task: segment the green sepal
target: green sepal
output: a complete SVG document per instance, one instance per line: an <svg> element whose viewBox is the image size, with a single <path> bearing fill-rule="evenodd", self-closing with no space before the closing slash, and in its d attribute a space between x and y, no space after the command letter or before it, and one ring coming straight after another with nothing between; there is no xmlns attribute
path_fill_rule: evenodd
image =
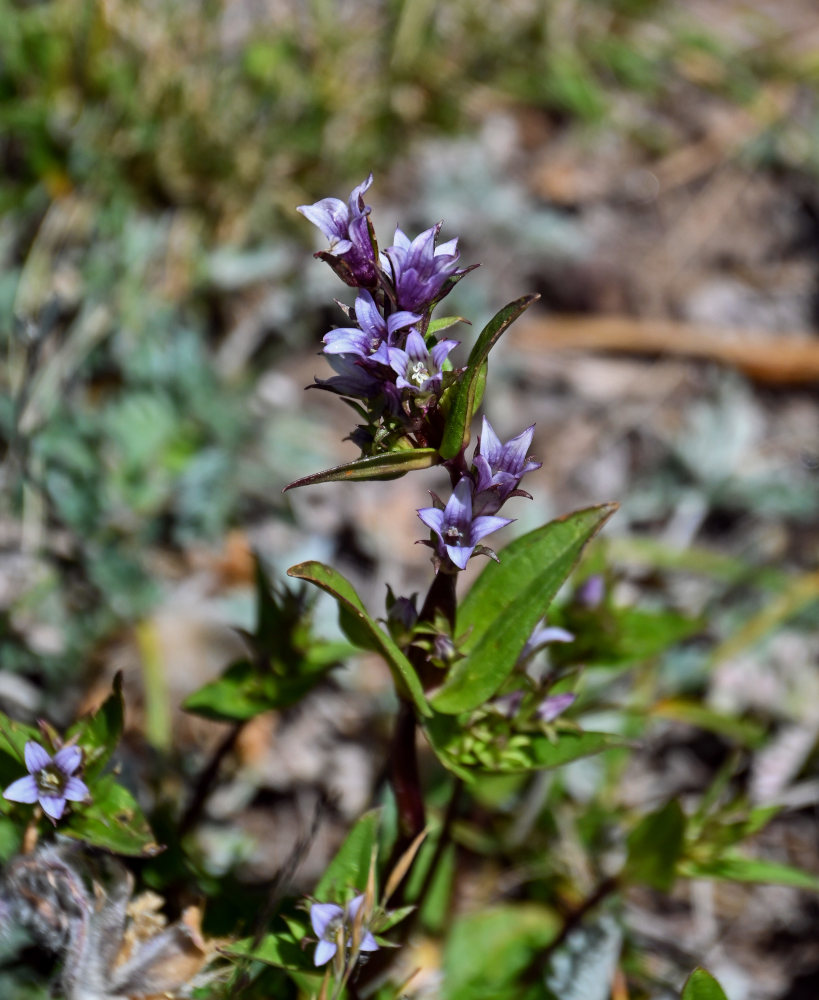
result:
<svg viewBox="0 0 819 1000"><path fill-rule="evenodd" d="M283 492L304 486L330 482L340 482L391 479L400 477L411 471L426 469L440 463L438 452L433 448L414 448L369 456L293 481L284 488Z"/></svg>
<svg viewBox="0 0 819 1000"><path fill-rule="evenodd" d="M535 530L512 542L500 554L500 563L488 563L457 610L456 635L468 635L461 651L466 654L452 668L441 688L430 700L436 711L452 714L470 710L482 704L495 693L512 670L527 640L551 601L579 558L584 547L617 508L617 504L605 504L575 512Z"/></svg>
<svg viewBox="0 0 819 1000"><path fill-rule="evenodd" d="M471 325L469 320L461 316L447 316L431 320L427 329L427 333L436 335L460 323L464 323Z"/></svg>
<svg viewBox="0 0 819 1000"><path fill-rule="evenodd" d="M526 295L507 305L496 314L483 329L470 353L466 368L461 377L457 393L451 406L439 451L442 458L446 460L455 457L468 443L470 435L470 423L478 404L477 393L482 368L491 350L508 327L534 302L538 299L540 295Z"/></svg>
<svg viewBox="0 0 819 1000"><path fill-rule="evenodd" d="M428 715L430 711L419 679L411 663L389 635L370 617L354 588L344 576L329 566L316 561L309 561L292 567L287 571L289 576L311 582L335 598L343 614L343 621L348 635L360 635L363 648L377 650L388 665L399 693L410 698L421 715Z"/></svg>

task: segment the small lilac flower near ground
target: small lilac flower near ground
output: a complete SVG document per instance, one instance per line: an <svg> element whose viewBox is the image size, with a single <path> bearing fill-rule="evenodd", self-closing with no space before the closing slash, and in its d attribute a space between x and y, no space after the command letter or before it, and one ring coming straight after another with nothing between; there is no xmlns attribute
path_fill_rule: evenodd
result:
<svg viewBox="0 0 819 1000"><path fill-rule="evenodd" d="M25 761L29 774L15 781L4 790L3 795L9 801L24 803L38 802L46 814L54 823L62 817L67 801L83 801L89 797L89 791L86 785L76 774L82 763L82 752L80 748L72 745L61 748L52 758L43 747L33 741L27 741L24 750Z"/></svg>
<svg viewBox="0 0 819 1000"><path fill-rule="evenodd" d="M446 554L459 569L464 569L475 548L483 537L511 523L511 519L494 516L483 516L473 517L472 504L473 483L467 475L460 480L443 510L435 507L418 509L417 513L423 523L437 535L440 542L439 555Z"/></svg>
<svg viewBox="0 0 819 1000"><path fill-rule="evenodd" d="M447 356L459 342L450 340L443 340L435 344L431 350L427 349L423 337L413 328L407 337L405 349L393 347L388 350L390 367L397 373L396 386L416 392L434 392L440 387L442 379L442 367Z"/></svg>
<svg viewBox="0 0 819 1000"><path fill-rule="evenodd" d="M595 609L601 605L605 596L605 578L600 574L592 574L577 589L574 596L575 602L582 607L586 609Z"/></svg>
<svg viewBox="0 0 819 1000"><path fill-rule="evenodd" d="M555 642L569 643L574 641L575 635L560 627L543 625L536 628L525 644L518 659L518 664L523 664L527 661L536 653L550 643Z"/></svg>
<svg viewBox="0 0 819 1000"><path fill-rule="evenodd" d="M339 938L348 949L352 942L353 925L365 897L361 894L353 899L345 908L333 903L313 903L310 909L310 918L313 931L319 937L314 956L314 966L324 965L334 957L338 949ZM372 952L379 948L372 933L363 927L359 946L359 952Z"/></svg>

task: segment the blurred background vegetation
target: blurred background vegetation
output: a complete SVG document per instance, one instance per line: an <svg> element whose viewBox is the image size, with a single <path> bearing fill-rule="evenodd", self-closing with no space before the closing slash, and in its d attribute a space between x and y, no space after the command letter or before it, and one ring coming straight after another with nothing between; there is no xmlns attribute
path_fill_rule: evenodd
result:
<svg viewBox="0 0 819 1000"><path fill-rule="evenodd" d="M180 4L161 0L0 0L0 310L2 335L3 537L6 559L0 666L30 673L75 668L118 623L140 619L158 598L149 552L217 541L260 506L287 514L278 498L277 455L253 445L266 433L249 402L263 370L315 341L331 315L314 304L323 285L306 256L315 235L294 212L296 204L346 192L370 171L409 217L447 198L447 170L460 182L464 160L477 154L467 145L441 155L418 152L422 143L477 135L497 109L512 110L524 124L540 123L532 142L571 141L590 159L619 142L637 163L656 163L703 131L698 105L738 108L752 126L729 140L730 154L754 169L814 176L819 162L819 127L814 96L819 60L796 12L790 21L760 2L727 10L657 0L525 1L503 4L470 0L255 2L216 0ZM537 243L553 255L583 255L568 212L548 216L550 192L562 210L559 177L537 195L543 226L533 237L526 201L509 199L508 179L488 176L471 182L489 223L475 238L503 245ZM508 290L473 293L495 307ZM408 175L407 163L421 162L420 175Z"/></svg>

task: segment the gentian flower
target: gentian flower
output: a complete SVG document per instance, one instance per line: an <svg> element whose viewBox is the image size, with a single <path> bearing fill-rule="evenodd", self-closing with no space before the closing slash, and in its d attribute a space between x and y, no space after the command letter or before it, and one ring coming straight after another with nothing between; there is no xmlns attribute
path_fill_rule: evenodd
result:
<svg viewBox="0 0 819 1000"><path fill-rule="evenodd" d="M379 271L367 218L372 208L364 203L363 195L371 186L373 178L371 173L364 182L353 190L347 204L336 198L325 198L311 205L300 206L296 209L321 230L330 242L329 250L317 252L314 256L327 262L344 282L352 287L377 287Z"/></svg>
<svg viewBox="0 0 819 1000"><path fill-rule="evenodd" d="M44 811L54 823L62 817L67 801L81 801L89 797L89 791L85 783L75 775L82 762L82 750L73 744L62 748L52 758L43 747L31 740L25 744L24 753L25 761L29 774L15 781L4 790L3 795L9 801L25 803L39 802Z"/></svg>
<svg viewBox="0 0 819 1000"><path fill-rule="evenodd" d="M355 313L359 327L340 328L329 331L323 339L325 345L324 352L328 354L354 354L365 358L375 353L383 343L390 345L395 344L398 331L420 321L421 315L405 311L400 311L392 314L385 320L379 311L370 293L361 289L355 303Z"/></svg>
<svg viewBox="0 0 819 1000"><path fill-rule="evenodd" d="M567 630L557 626L548 626L544 625L535 628L532 634L525 644L517 662L522 665L544 646L552 642L561 642L566 643L574 641L575 636Z"/></svg>
<svg viewBox="0 0 819 1000"><path fill-rule="evenodd" d="M314 903L310 910L310 918L313 929L318 938L314 959L315 966L320 966L331 960L338 950L339 938L349 948L352 942L352 932L355 919L365 897L361 894L353 899L345 909L334 903ZM372 933L363 927L359 946L359 952L372 952L379 948Z"/></svg>
<svg viewBox="0 0 819 1000"><path fill-rule="evenodd" d="M455 565L460 569L464 569L476 546L486 535L511 523L511 519L494 516L483 516L473 517L472 504L473 483L469 477L465 476L460 480L443 510L435 507L424 508L417 511L420 518L439 538L440 545Z"/></svg>
<svg viewBox="0 0 819 1000"><path fill-rule="evenodd" d="M433 392L440 387L442 379L442 366L449 353L460 342L449 340L442 340L435 344L431 350L427 349L423 338L417 330L411 329L406 341L406 349L394 347L388 348L389 364L398 376L395 383L398 388L407 388L415 392Z"/></svg>
<svg viewBox="0 0 819 1000"><path fill-rule="evenodd" d="M557 695L548 696L541 702L535 712L536 717L542 722L549 723L553 721L575 701L576 697L575 693L562 693Z"/></svg>
<svg viewBox="0 0 819 1000"><path fill-rule="evenodd" d="M484 415L481 434L473 456L473 464L476 476L476 508L481 512L495 513L510 495L514 494L523 476L529 472L541 467L541 463L526 459L534 431L534 425L502 444ZM521 491L521 495L529 496Z"/></svg>
<svg viewBox="0 0 819 1000"><path fill-rule="evenodd" d="M386 250L385 254L391 267L398 306L402 309L425 312L432 303L442 297L441 293L448 279L467 272L456 270L460 254L457 248L457 238L436 246L436 239L441 227L440 222L410 241L400 228L395 230L394 245Z"/></svg>

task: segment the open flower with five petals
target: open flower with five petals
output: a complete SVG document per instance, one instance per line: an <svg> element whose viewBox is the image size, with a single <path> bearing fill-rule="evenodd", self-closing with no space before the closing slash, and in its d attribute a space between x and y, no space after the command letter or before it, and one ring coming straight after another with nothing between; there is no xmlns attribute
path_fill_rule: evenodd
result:
<svg viewBox="0 0 819 1000"><path fill-rule="evenodd" d="M510 495L517 492L519 484L524 475L541 467L542 464L527 458L534 431L534 425L502 444L484 415L479 442L472 457L475 474L476 498L475 507L482 513L495 513ZM523 490L515 495L529 496Z"/></svg>
<svg viewBox="0 0 819 1000"><path fill-rule="evenodd" d="M333 903L313 903L310 909L310 917L312 928L318 939L314 956L314 966L323 965L334 957L340 945L349 949L352 945L353 929L357 915L365 898L362 894L355 897L345 908ZM366 927L362 927L358 947L358 952L370 952L378 950L379 946L372 934Z"/></svg>
<svg viewBox="0 0 819 1000"><path fill-rule="evenodd" d="M494 516L481 516L473 517L472 498L473 485L470 477L464 476L458 483L444 509L434 507L419 509L417 512L422 522L437 535L439 540L439 554L446 554L459 569L464 569L475 548L483 537L511 523L511 519Z"/></svg>
<svg viewBox="0 0 819 1000"><path fill-rule="evenodd" d="M443 364L451 350L458 345L459 341L441 340L428 350L421 334L413 328L408 334L405 349L394 347L386 349L390 366L397 374L396 384L397 388L406 388L416 392L434 392L439 389L442 381Z"/></svg>
<svg viewBox="0 0 819 1000"><path fill-rule="evenodd" d="M72 745L62 747L52 758L42 746L32 740L25 743L24 756L29 774L16 780L4 790L3 797L10 801L24 803L39 803L46 814L54 823L62 817L67 801L83 801L89 797L89 791L86 785L76 774L82 763L82 752L79 747Z"/></svg>

